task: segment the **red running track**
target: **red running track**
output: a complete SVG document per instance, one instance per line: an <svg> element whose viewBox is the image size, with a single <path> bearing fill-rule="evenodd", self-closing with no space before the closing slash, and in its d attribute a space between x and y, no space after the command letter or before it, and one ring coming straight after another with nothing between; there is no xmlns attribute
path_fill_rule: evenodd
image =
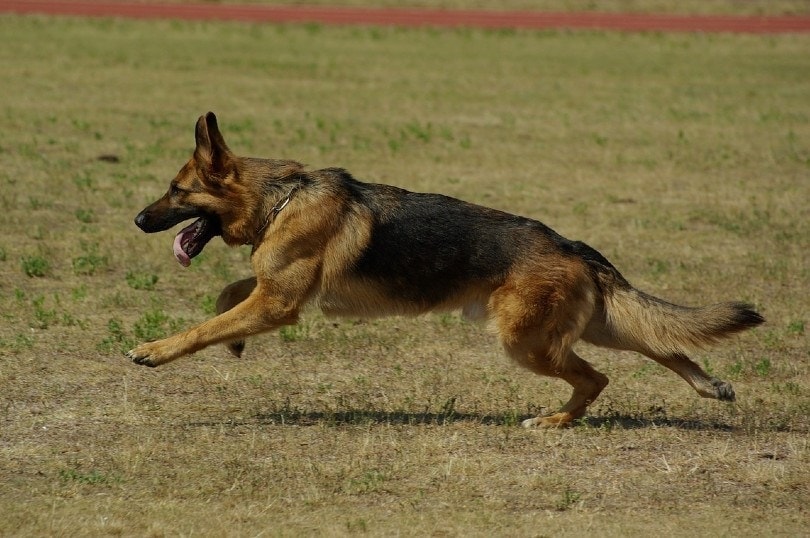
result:
<svg viewBox="0 0 810 538"><path fill-rule="evenodd" d="M401 8L288 6L211 4L173 4L124 2L107 0L82 1L64 0L0 0L0 13L41 14L94 17L119 17L144 19L223 20L250 22L286 23L318 23L332 25L373 25L415 27L466 27L489 28L612 30L631 32L717 32L763 34L810 32L810 16L744 16L722 15L710 16L600 13L547 13L531 11L504 11L409 9Z"/></svg>

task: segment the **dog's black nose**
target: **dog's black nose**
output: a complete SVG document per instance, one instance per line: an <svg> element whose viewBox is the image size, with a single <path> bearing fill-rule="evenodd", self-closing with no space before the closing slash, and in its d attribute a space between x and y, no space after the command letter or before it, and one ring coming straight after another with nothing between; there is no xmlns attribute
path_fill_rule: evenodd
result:
<svg viewBox="0 0 810 538"><path fill-rule="evenodd" d="M145 212L140 212L136 217L134 222L140 229L144 230L145 223L147 218Z"/></svg>

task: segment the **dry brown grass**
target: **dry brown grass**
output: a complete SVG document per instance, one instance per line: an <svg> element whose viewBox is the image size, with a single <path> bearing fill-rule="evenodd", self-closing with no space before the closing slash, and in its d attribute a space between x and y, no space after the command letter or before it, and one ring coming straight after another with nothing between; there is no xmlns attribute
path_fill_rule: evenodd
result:
<svg viewBox="0 0 810 538"><path fill-rule="evenodd" d="M807 530L810 366L807 344L810 126L808 37L683 36L361 29L61 20L1 17L3 128L0 132L0 309L0 535L394 535L475 536L802 535ZM612 382L583 423L562 431L525 431L516 426L519 419L568 398L564 384L530 376L510 364L483 328L450 316L367 321L326 319L313 312L299 329L254 339L240 361L215 347L156 371L134 366L121 356L133 341L206 318L221 286L247 273L247 252L212 243L191 269L183 270L171 259L171 234L142 235L131 222L138 209L161 192L192 148L194 119L209 108L217 112L232 149L243 154L297 158L315 166L344 165L361 178L445 193L541 219L568 237L583 239L606 254L637 287L688 305L732 298L753 301L769 323L696 359L735 386L739 399L733 406L700 399L677 377L636 355L581 348Z"/></svg>

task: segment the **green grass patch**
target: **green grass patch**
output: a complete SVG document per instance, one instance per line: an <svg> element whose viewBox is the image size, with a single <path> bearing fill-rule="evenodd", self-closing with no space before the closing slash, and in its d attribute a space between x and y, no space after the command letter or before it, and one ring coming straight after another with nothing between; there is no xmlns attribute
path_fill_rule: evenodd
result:
<svg viewBox="0 0 810 538"><path fill-rule="evenodd" d="M109 260L108 256L100 254L100 246L96 243L89 243L81 241L80 244L82 254L72 259L72 264L73 270L76 275L84 275L91 276L101 271L106 270L109 266Z"/></svg>
<svg viewBox="0 0 810 538"><path fill-rule="evenodd" d="M138 320L134 323L133 330L134 335L137 339L147 341L157 340L177 331L184 321L178 319L174 319L160 309L154 308L144 312Z"/></svg>
<svg viewBox="0 0 810 538"><path fill-rule="evenodd" d="M153 290L159 279L158 275L148 272L143 272L129 271L126 275L126 281L129 286L130 287L137 290Z"/></svg>
<svg viewBox="0 0 810 538"><path fill-rule="evenodd" d="M21 266L24 274L30 277L43 277L47 275L51 267L50 263L44 256L36 255L21 257Z"/></svg>

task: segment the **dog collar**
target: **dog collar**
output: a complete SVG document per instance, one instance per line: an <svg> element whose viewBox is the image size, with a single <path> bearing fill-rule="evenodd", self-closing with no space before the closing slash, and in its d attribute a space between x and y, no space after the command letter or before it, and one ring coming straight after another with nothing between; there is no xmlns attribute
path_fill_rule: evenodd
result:
<svg viewBox="0 0 810 538"><path fill-rule="evenodd" d="M257 230L256 235L257 238L266 230L276 217L289 203L294 193L300 186L300 184L295 184L290 190L287 195L279 200L269 212L262 226Z"/></svg>

